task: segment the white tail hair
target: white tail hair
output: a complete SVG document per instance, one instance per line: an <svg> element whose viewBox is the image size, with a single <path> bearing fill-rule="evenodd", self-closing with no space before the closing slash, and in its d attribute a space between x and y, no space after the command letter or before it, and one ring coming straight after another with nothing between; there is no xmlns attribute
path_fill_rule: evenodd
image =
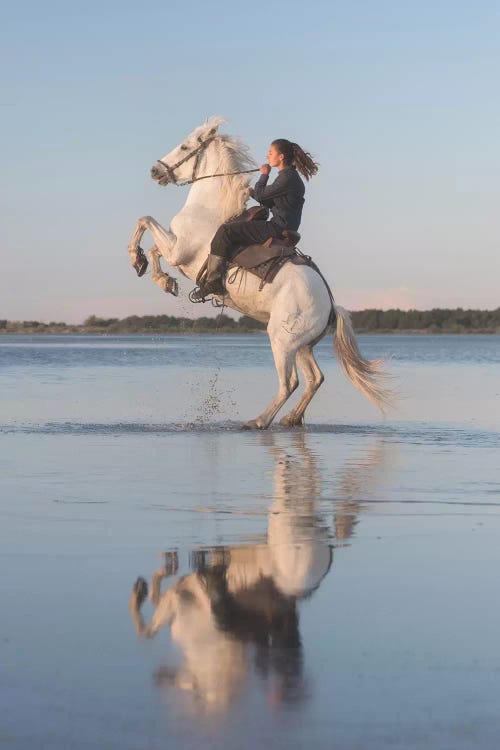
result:
<svg viewBox="0 0 500 750"><path fill-rule="evenodd" d="M337 321L336 333L334 335L334 351L337 359L348 379L373 403L378 407L384 415L387 408L393 405L394 393L383 383L389 376L384 370L384 363L382 359L368 360L361 355L352 325L349 312L340 306L334 305Z"/></svg>

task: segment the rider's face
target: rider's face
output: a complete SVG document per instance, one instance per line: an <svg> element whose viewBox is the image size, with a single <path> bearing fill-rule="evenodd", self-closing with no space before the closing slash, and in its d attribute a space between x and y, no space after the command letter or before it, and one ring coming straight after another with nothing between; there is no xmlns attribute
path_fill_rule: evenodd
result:
<svg viewBox="0 0 500 750"><path fill-rule="evenodd" d="M284 159L284 155L280 153L275 145L271 144L268 151L267 158L268 162L271 167L279 167L282 163Z"/></svg>

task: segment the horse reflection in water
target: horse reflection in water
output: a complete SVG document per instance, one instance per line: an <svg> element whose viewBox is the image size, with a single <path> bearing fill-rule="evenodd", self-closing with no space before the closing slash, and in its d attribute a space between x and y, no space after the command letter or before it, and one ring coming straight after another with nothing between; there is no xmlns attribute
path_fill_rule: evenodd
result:
<svg viewBox="0 0 500 750"><path fill-rule="evenodd" d="M268 684L268 699L271 704L291 703L303 700L307 693L303 669L303 654L299 629L298 603L314 593L330 569L333 557L330 529L316 509L321 492L321 477L315 457L306 444L304 433L295 437L294 452L276 447L272 434L264 437L263 443L275 453L274 500L269 512L267 543L243 546L217 547L194 551L191 556L192 572L161 593L162 579L177 573L178 563L176 553L165 553L163 568L153 573L149 597L155 609L149 625L144 620L140 608L149 592L144 578L137 579L128 603L137 635L151 639L163 626L170 625L172 638L182 651L183 661L180 667L162 666L155 675L157 685L172 685L191 696L196 712L216 713L224 711L240 692L253 665L257 673ZM338 539L348 539L355 525L357 509L349 472L345 472L339 487L346 499L336 504L335 523Z"/></svg>

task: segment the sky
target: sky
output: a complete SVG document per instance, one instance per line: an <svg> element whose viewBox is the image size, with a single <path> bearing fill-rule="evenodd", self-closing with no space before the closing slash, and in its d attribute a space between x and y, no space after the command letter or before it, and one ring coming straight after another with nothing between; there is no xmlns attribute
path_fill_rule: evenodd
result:
<svg viewBox="0 0 500 750"><path fill-rule="evenodd" d="M148 276L138 279L129 264L127 245L137 218L148 213L166 226L185 201L188 188L158 187L148 175L151 165L212 114L226 117L225 132L242 137L259 163L264 162L270 141L281 136L299 143L320 162L320 173L307 184L300 249L313 256L330 283L337 302L350 309L455 307L495 309L500 303L500 2L451 0L356 0L303 2L153 1L19 2L4 9L1 32L1 160L0 245L3 261L0 277L0 319L80 322L92 314L104 317L156 314L199 316L211 310L191 305L184 296L193 284L182 282L183 297L176 299L162 292Z"/></svg>

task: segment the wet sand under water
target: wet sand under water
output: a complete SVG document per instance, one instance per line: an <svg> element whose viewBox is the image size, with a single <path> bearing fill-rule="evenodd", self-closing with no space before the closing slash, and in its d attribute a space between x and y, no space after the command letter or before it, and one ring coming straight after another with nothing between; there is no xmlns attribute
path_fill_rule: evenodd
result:
<svg viewBox="0 0 500 750"><path fill-rule="evenodd" d="M500 423L497 362L463 362L451 368L431 357L424 367L402 359L394 365L409 394L397 418L383 423L330 369L326 377L335 383L313 409L311 425L291 432L278 427L267 433L244 433L234 413L254 409L274 376L266 361L257 367L253 355L245 367L218 373L213 394L225 404L226 414L191 413L179 397L200 375L194 364L168 370L169 392L157 407L161 369L141 371L102 361L93 367L32 364L30 374L16 362L2 372L0 443L0 554L2 559L0 638L0 747L146 749L216 747L363 748L497 748L500 731L500 612L496 596L500 556ZM159 604L145 601L139 613L128 598L139 575Z"/></svg>

